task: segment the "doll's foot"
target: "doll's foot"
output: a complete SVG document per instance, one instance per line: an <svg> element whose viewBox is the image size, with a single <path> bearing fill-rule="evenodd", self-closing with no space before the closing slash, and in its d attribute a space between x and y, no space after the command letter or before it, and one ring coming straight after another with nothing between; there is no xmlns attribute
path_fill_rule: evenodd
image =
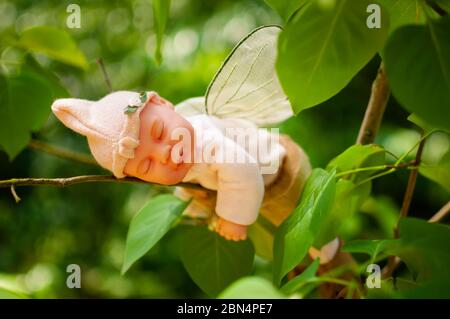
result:
<svg viewBox="0 0 450 319"><path fill-rule="evenodd" d="M214 229L217 233L223 237L228 240L232 240L236 241L245 240L247 237L247 226L234 223L226 220L219 217L216 223L216 225Z"/></svg>

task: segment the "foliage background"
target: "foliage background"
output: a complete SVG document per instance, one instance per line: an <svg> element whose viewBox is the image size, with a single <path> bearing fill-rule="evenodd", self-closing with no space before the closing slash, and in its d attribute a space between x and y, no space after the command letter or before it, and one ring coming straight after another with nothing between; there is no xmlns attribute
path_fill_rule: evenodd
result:
<svg viewBox="0 0 450 319"><path fill-rule="evenodd" d="M120 276L127 230L131 217L149 198L168 189L153 186L120 184L82 184L63 189L47 187L17 188L22 201L16 204L8 189L0 189L0 285L14 288L35 297L205 297L204 293L193 283L180 262L178 231L172 231L124 276ZM283 23L265 2L256 0L222 1L196 0L172 0L165 38L162 65L158 66L153 58L156 38L150 1L78 1L82 14L82 29L67 29L66 24L66 6L73 1L8 1L0 0L0 39L4 40L32 26L45 25L58 27L69 32L86 56L90 67L86 72L39 55L34 55L42 65L56 74L70 96L97 100L108 92L100 70L94 60L103 58L114 89L140 90L145 88L155 90L175 104L189 97L202 95L221 62L240 38L259 25ZM308 153L314 167L325 167L330 160L354 143L370 93L370 87L380 61L378 55L356 75L346 88L325 103L328 107L318 107L306 110L282 125L281 130L291 135ZM373 182L372 200L367 201L359 213L347 223L349 238L389 238L400 207L409 171L400 171ZM26 149L11 162L5 152L0 152L0 180L15 177L54 177L104 173L101 169L68 161ZM406 120L408 113L391 98L376 142L399 156L420 138L416 127ZM448 192L420 175L409 215L427 219L448 201ZM83 152L89 152L84 138L69 132L51 115L43 129L32 137ZM427 142L424 158L438 158L449 148L448 135L436 133ZM16 66L4 61L19 61L24 58L23 53L0 41L0 66L10 72ZM75 263L82 268L82 289L67 289L66 284L66 266ZM257 258L255 273L267 278L271 277L268 263Z"/></svg>

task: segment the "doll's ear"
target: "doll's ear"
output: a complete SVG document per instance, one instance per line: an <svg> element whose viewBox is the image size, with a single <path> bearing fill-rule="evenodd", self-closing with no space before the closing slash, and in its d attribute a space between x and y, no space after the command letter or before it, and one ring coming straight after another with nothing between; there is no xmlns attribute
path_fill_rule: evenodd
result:
<svg viewBox="0 0 450 319"><path fill-rule="evenodd" d="M90 122L90 108L93 103L92 101L80 99L70 98L64 99L59 99L55 101L52 105L52 110L55 115L64 125L77 132L85 136L92 135L93 132L88 123Z"/></svg>

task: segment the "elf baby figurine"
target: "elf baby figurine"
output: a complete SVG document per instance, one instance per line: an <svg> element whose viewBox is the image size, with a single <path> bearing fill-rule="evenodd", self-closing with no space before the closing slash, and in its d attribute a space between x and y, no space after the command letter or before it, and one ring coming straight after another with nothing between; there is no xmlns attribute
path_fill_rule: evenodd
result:
<svg viewBox="0 0 450 319"><path fill-rule="evenodd" d="M277 227L290 214L297 204L304 184L311 171L309 160L301 148L288 137L265 128L279 123L292 116L291 106L280 85L275 72L276 42L280 29L274 25L254 30L237 45L216 74L208 88L205 97L192 98L175 106L152 91L140 93L125 91L114 92L97 101L77 99L57 99L52 106L53 112L63 124L86 137L91 151L98 164L112 172L117 179L132 176L148 182L171 185L183 182L200 184L206 191L175 187L174 195L184 200L193 199L184 213L191 216L214 219L213 229L227 240L246 240L248 226L255 222L260 213Z"/></svg>

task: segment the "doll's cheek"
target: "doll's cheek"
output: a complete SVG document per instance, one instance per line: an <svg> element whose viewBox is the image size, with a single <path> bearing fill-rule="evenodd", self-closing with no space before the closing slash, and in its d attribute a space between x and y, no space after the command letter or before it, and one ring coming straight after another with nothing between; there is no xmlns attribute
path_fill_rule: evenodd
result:
<svg viewBox="0 0 450 319"><path fill-rule="evenodd" d="M124 171L125 175L131 176L134 177L139 177L136 175L139 175L139 167L142 162L143 161L139 161L137 158L133 158L128 160L124 168Z"/></svg>
<svg viewBox="0 0 450 319"><path fill-rule="evenodd" d="M148 158L147 158L143 160L139 163L137 170L137 174L141 175L145 175L149 170L151 166L151 160Z"/></svg>
<svg viewBox="0 0 450 319"><path fill-rule="evenodd" d="M182 181L182 179L186 176L187 170L185 167L174 170L172 169L167 169L167 167L166 167L159 170L158 171L158 176L154 176L158 178L157 182L163 184L167 185L171 185L176 184Z"/></svg>

